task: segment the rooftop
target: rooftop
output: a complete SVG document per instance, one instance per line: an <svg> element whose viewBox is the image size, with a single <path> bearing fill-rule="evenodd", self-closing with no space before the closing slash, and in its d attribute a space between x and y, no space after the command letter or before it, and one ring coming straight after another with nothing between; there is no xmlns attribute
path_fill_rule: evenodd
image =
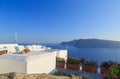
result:
<svg viewBox="0 0 120 79"><path fill-rule="evenodd" d="M49 55L55 52L55 50L50 50L48 51L31 51L30 53L24 54L20 54L20 52L16 52L11 54L5 54L0 56L0 59L7 59L11 60L24 61L28 61L32 59L37 59L35 58L46 56L44 55Z"/></svg>

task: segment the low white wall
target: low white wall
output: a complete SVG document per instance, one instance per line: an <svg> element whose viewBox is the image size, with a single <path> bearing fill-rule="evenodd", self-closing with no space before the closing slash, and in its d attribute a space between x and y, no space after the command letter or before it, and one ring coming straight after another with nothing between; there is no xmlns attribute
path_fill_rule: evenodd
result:
<svg viewBox="0 0 120 79"><path fill-rule="evenodd" d="M24 50L26 48L22 45L19 45L18 48L20 52Z"/></svg>
<svg viewBox="0 0 120 79"><path fill-rule="evenodd" d="M44 46L38 45L29 45L24 48L27 48L31 50L29 51L44 51L49 49L51 49Z"/></svg>
<svg viewBox="0 0 120 79"><path fill-rule="evenodd" d="M64 58L66 61L68 53L67 50L58 50L56 54L57 57Z"/></svg>
<svg viewBox="0 0 120 79"><path fill-rule="evenodd" d="M48 73L52 72L55 68L56 64L56 59L55 52L53 53L48 53L43 55L38 58L28 61L27 62L27 72L28 74L37 73Z"/></svg>
<svg viewBox="0 0 120 79"><path fill-rule="evenodd" d="M27 63L24 62L11 60L5 59L0 59L0 74L14 72L21 73L25 73L26 71L26 65L25 64Z"/></svg>
<svg viewBox="0 0 120 79"><path fill-rule="evenodd" d="M18 47L18 44L0 44L0 48L5 48L6 49L8 53L16 52L16 47Z"/></svg>
<svg viewBox="0 0 120 79"><path fill-rule="evenodd" d="M8 52L8 53L12 53L17 51L15 46L7 46L6 48Z"/></svg>
<svg viewBox="0 0 120 79"><path fill-rule="evenodd" d="M13 46L18 46L18 44L0 44L0 48L2 48L8 46L8 47Z"/></svg>

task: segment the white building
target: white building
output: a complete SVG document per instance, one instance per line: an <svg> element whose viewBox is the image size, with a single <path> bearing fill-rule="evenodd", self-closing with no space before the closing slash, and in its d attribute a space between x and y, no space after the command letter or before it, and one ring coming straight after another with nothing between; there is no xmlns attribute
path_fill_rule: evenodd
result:
<svg viewBox="0 0 120 79"><path fill-rule="evenodd" d="M13 72L22 73L26 73L30 74L37 73L50 73L55 70L56 66L56 57L59 57L67 59L67 50L55 50L48 48L44 46L38 45L33 45L29 46L31 45L24 47L25 46L20 46L17 44L0 44L0 50L1 48L0 52L2 50L7 50L7 54L0 55L0 74ZM21 54L20 52L25 49L25 48L30 49L30 53L25 54Z"/></svg>

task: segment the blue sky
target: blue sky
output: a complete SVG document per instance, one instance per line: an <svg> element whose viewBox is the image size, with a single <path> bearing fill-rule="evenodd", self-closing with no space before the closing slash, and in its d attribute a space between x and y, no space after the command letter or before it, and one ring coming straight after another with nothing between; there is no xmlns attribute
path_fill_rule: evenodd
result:
<svg viewBox="0 0 120 79"><path fill-rule="evenodd" d="M66 41L76 39L80 39L85 38L83 39L92 38L104 39L115 40L119 40L120 42L120 0L0 0L0 43L13 42L14 42L14 33L17 32L18 36L18 41L20 42L33 43L58 43L64 41Z"/></svg>

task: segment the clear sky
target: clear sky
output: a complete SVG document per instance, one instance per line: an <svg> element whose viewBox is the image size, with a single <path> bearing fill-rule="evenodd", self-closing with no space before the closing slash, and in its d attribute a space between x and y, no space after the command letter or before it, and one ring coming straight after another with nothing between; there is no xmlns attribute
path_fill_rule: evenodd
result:
<svg viewBox="0 0 120 79"><path fill-rule="evenodd" d="M59 42L71 40L76 39L80 39L85 38L83 39L92 38L104 39L115 40L119 40L120 42L120 0L0 0L0 43L9 42L14 42L14 33L17 32L18 36L18 41L20 42L33 43L59 43Z"/></svg>

